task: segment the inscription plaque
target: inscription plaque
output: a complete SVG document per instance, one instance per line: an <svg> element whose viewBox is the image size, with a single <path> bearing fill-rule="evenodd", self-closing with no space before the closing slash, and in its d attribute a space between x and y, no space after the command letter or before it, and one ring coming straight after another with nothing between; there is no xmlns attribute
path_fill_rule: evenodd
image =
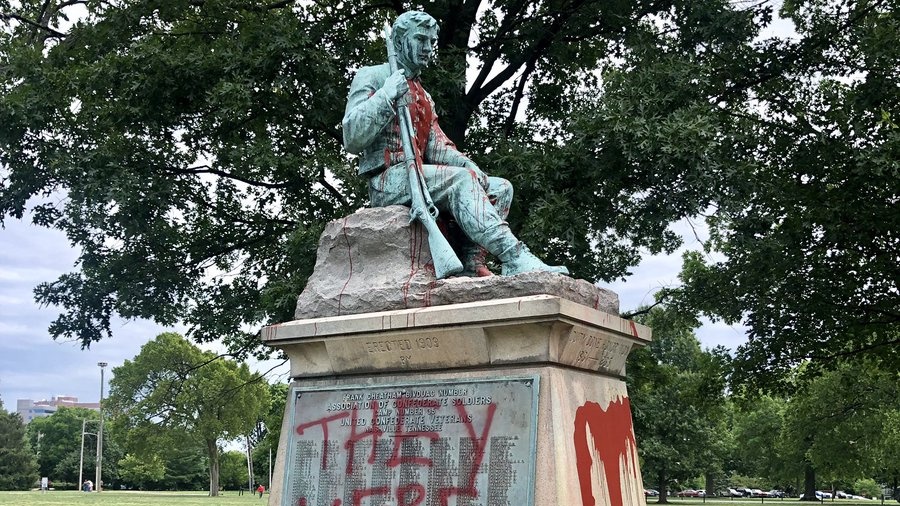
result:
<svg viewBox="0 0 900 506"><path fill-rule="evenodd" d="M357 385L336 387L294 388L291 398L291 430L286 461L282 506L533 506L535 436L539 377L530 377L461 381L407 383L385 386Z"/></svg>

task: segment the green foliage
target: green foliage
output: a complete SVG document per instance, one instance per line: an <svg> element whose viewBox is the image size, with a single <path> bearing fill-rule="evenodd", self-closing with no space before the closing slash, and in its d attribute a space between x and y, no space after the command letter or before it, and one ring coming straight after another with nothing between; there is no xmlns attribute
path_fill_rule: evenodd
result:
<svg viewBox="0 0 900 506"><path fill-rule="evenodd" d="M120 476L124 484L130 488L134 487L142 490L147 489L150 484L161 482L165 475L166 470L164 462L158 455L146 455L139 458L131 454L126 454L125 457L118 462Z"/></svg>
<svg viewBox="0 0 900 506"><path fill-rule="evenodd" d="M269 401L266 383L259 375L251 374L246 364L240 364L201 350L176 333L163 333L143 346L136 357L113 370L108 405L117 422L133 431L128 441L130 451L140 458L157 453L159 448L173 444L183 433L207 450L211 495L218 494L218 442L240 436L249 432L268 407Z"/></svg>
<svg viewBox="0 0 900 506"><path fill-rule="evenodd" d="M316 242L324 222L363 206L367 198L352 163L342 151L338 127L352 70L385 59L377 26L412 4L375 2L167 1L85 2L87 14L63 29L57 22L73 8L70 2L26 0L5 23L0 49L4 70L0 75L0 217L21 217L28 209L37 224L63 230L81 253L78 270L36 288L38 302L63 308L50 334L81 340L84 346L110 335L110 317L149 318L166 325L184 319L197 341L224 339L233 349L247 352L254 343L243 329L292 318L293 304L313 266ZM518 194L510 218L512 228L551 263L566 263L576 276L595 281L623 277L644 252L674 251L680 240L667 226L706 209L722 189L732 146L730 118L715 99L758 70L740 66L755 55L749 45L770 16L766 4L747 11L725 0L585 1L572 3L464 2L440 0L424 6L440 22L439 63L425 75L446 132L488 172L513 180ZM466 82L467 58L481 62L471 83ZM745 100L740 93L720 100L730 106ZM31 197L65 194L65 199Z"/></svg>
<svg viewBox="0 0 900 506"><path fill-rule="evenodd" d="M37 466L32 448L27 444L25 427L18 413L7 413L0 398L0 490L27 490L38 479Z"/></svg>
<svg viewBox="0 0 900 506"><path fill-rule="evenodd" d="M656 306L637 319L654 329L653 340L647 348L635 350L629 360L629 393L633 409L634 426L645 480L658 488L662 496L672 482L689 480L707 472L714 473L721 472L721 461L725 452L721 446L726 439L724 421L726 358L718 351L710 352L701 350L699 342L692 332L697 325L695 320L663 306Z"/></svg>
<svg viewBox="0 0 900 506"><path fill-rule="evenodd" d="M882 488L873 478L863 478L855 481L853 485L853 491L856 495L860 495L871 498L879 498L882 493Z"/></svg>
<svg viewBox="0 0 900 506"><path fill-rule="evenodd" d="M735 444L732 450L732 465L736 473L741 473L742 477L731 477L736 486L771 489L777 483L791 483L796 475L786 471L785 466L793 467L791 461L795 456L785 456L778 444L783 430L785 408L787 403L784 399L767 396L759 396L746 401L735 407L736 411L733 415L732 433ZM759 483L760 479L746 479L746 477L765 477L764 484Z"/></svg>
<svg viewBox="0 0 900 506"><path fill-rule="evenodd" d="M900 110L900 85L895 63L900 59L900 14L894 2L786 1L782 12L798 29L797 39L772 39L759 43L745 59L758 74L736 74L737 90L720 95L728 101L737 93L749 98L743 107L729 101L721 105L721 115L731 117L729 131L722 131L729 146L723 194L707 220L712 235L706 249L722 254L705 259L698 253L686 255L682 276L686 287L679 294L687 304L730 322L742 321L750 327L748 343L738 349L735 381L774 390L796 365L812 359L811 368L835 364L848 355L867 354L896 369L900 356L900 300L897 296L900 214L896 210L900 189L900 133L890 112ZM740 60L724 66L744 65Z"/></svg>
<svg viewBox="0 0 900 506"><path fill-rule="evenodd" d="M257 430L253 432L256 440L252 445L252 456L254 473L257 483L269 484L269 472L270 455L274 466L274 458L277 453L289 388L289 384L284 383L269 384L270 408L257 426Z"/></svg>
<svg viewBox="0 0 900 506"><path fill-rule="evenodd" d="M99 415L97 411L81 408L61 407L50 416L36 418L27 425L27 435L30 445L38 451L38 464L40 476L45 476L54 481L76 483L78 481L83 420L88 420L85 431L89 432L84 439L85 453L83 473L87 476L93 476L96 468L96 434L99 423ZM104 444L104 463L113 461L113 446ZM104 443L108 440L105 433Z"/></svg>
<svg viewBox="0 0 900 506"><path fill-rule="evenodd" d="M220 484L226 490L237 490L241 488L248 488L249 482L246 454L236 451L224 452L220 457L221 466L220 473Z"/></svg>
<svg viewBox="0 0 900 506"><path fill-rule="evenodd" d="M829 480L844 479L871 476L881 467L884 448L890 428L886 424L900 409L896 404L900 377L896 374L877 367L877 362L857 361L845 364L813 380L792 398L785 413L785 429L782 434L781 445L797 461L811 464L819 477Z"/></svg>

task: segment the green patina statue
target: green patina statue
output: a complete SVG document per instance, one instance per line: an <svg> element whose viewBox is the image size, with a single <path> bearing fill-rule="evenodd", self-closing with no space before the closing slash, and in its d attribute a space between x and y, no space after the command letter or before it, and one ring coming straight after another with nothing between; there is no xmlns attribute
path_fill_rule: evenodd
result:
<svg viewBox="0 0 900 506"><path fill-rule="evenodd" d="M492 274L484 265L485 250L500 258L503 276L538 270L568 275L567 267L547 265L531 253L525 245L514 236L505 220L512 200L513 188L508 180L488 176L447 138L439 126L431 97L423 88L419 78L421 70L432 61L438 30L437 21L425 12L411 11L398 16L389 35L389 63L361 68L352 82L343 121L344 146L349 152L360 156L359 174L367 178L371 206L410 205L413 219L419 219L427 227L437 278L456 274L467 276L487 276ZM434 224L434 218L438 211L450 214L466 237L467 243L461 248L462 266L451 252L447 260L445 241Z"/></svg>

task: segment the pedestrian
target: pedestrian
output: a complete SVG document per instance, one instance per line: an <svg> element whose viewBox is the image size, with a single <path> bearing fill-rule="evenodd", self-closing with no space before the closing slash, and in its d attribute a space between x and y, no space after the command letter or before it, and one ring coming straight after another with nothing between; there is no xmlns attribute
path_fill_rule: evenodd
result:
<svg viewBox="0 0 900 506"><path fill-rule="evenodd" d="M257 487L256 492L258 492L260 498L262 498L265 490L264 486L261 484Z"/></svg>

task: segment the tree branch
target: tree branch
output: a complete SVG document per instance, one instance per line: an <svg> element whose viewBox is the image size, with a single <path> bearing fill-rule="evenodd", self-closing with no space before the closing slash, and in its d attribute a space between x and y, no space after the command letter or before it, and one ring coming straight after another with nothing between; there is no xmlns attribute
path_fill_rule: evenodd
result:
<svg viewBox="0 0 900 506"><path fill-rule="evenodd" d="M214 168L209 165L201 165L182 169L183 168L165 167L163 170L180 174L203 174L205 173L218 175L227 178L236 180L252 186L262 187L272 189L284 189L289 188L293 185L286 183L272 183L250 179L232 174L219 169Z"/></svg>
<svg viewBox="0 0 900 506"><path fill-rule="evenodd" d="M41 24L14 13L0 13L0 19L7 20L16 20L31 26L45 31L48 37L58 38L62 39L66 38L66 34L47 26Z"/></svg>
<svg viewBox="0 0 900 506"><path fill-rule="evenodd" d="M504 136L507 140L512 133L515 123L515 117L519 108L522 99L524 95L524 90L530 75L534 70L536 66L536 58L531 58L527 63L517 85L510 111L506 119L504 129Z"/></svg>

